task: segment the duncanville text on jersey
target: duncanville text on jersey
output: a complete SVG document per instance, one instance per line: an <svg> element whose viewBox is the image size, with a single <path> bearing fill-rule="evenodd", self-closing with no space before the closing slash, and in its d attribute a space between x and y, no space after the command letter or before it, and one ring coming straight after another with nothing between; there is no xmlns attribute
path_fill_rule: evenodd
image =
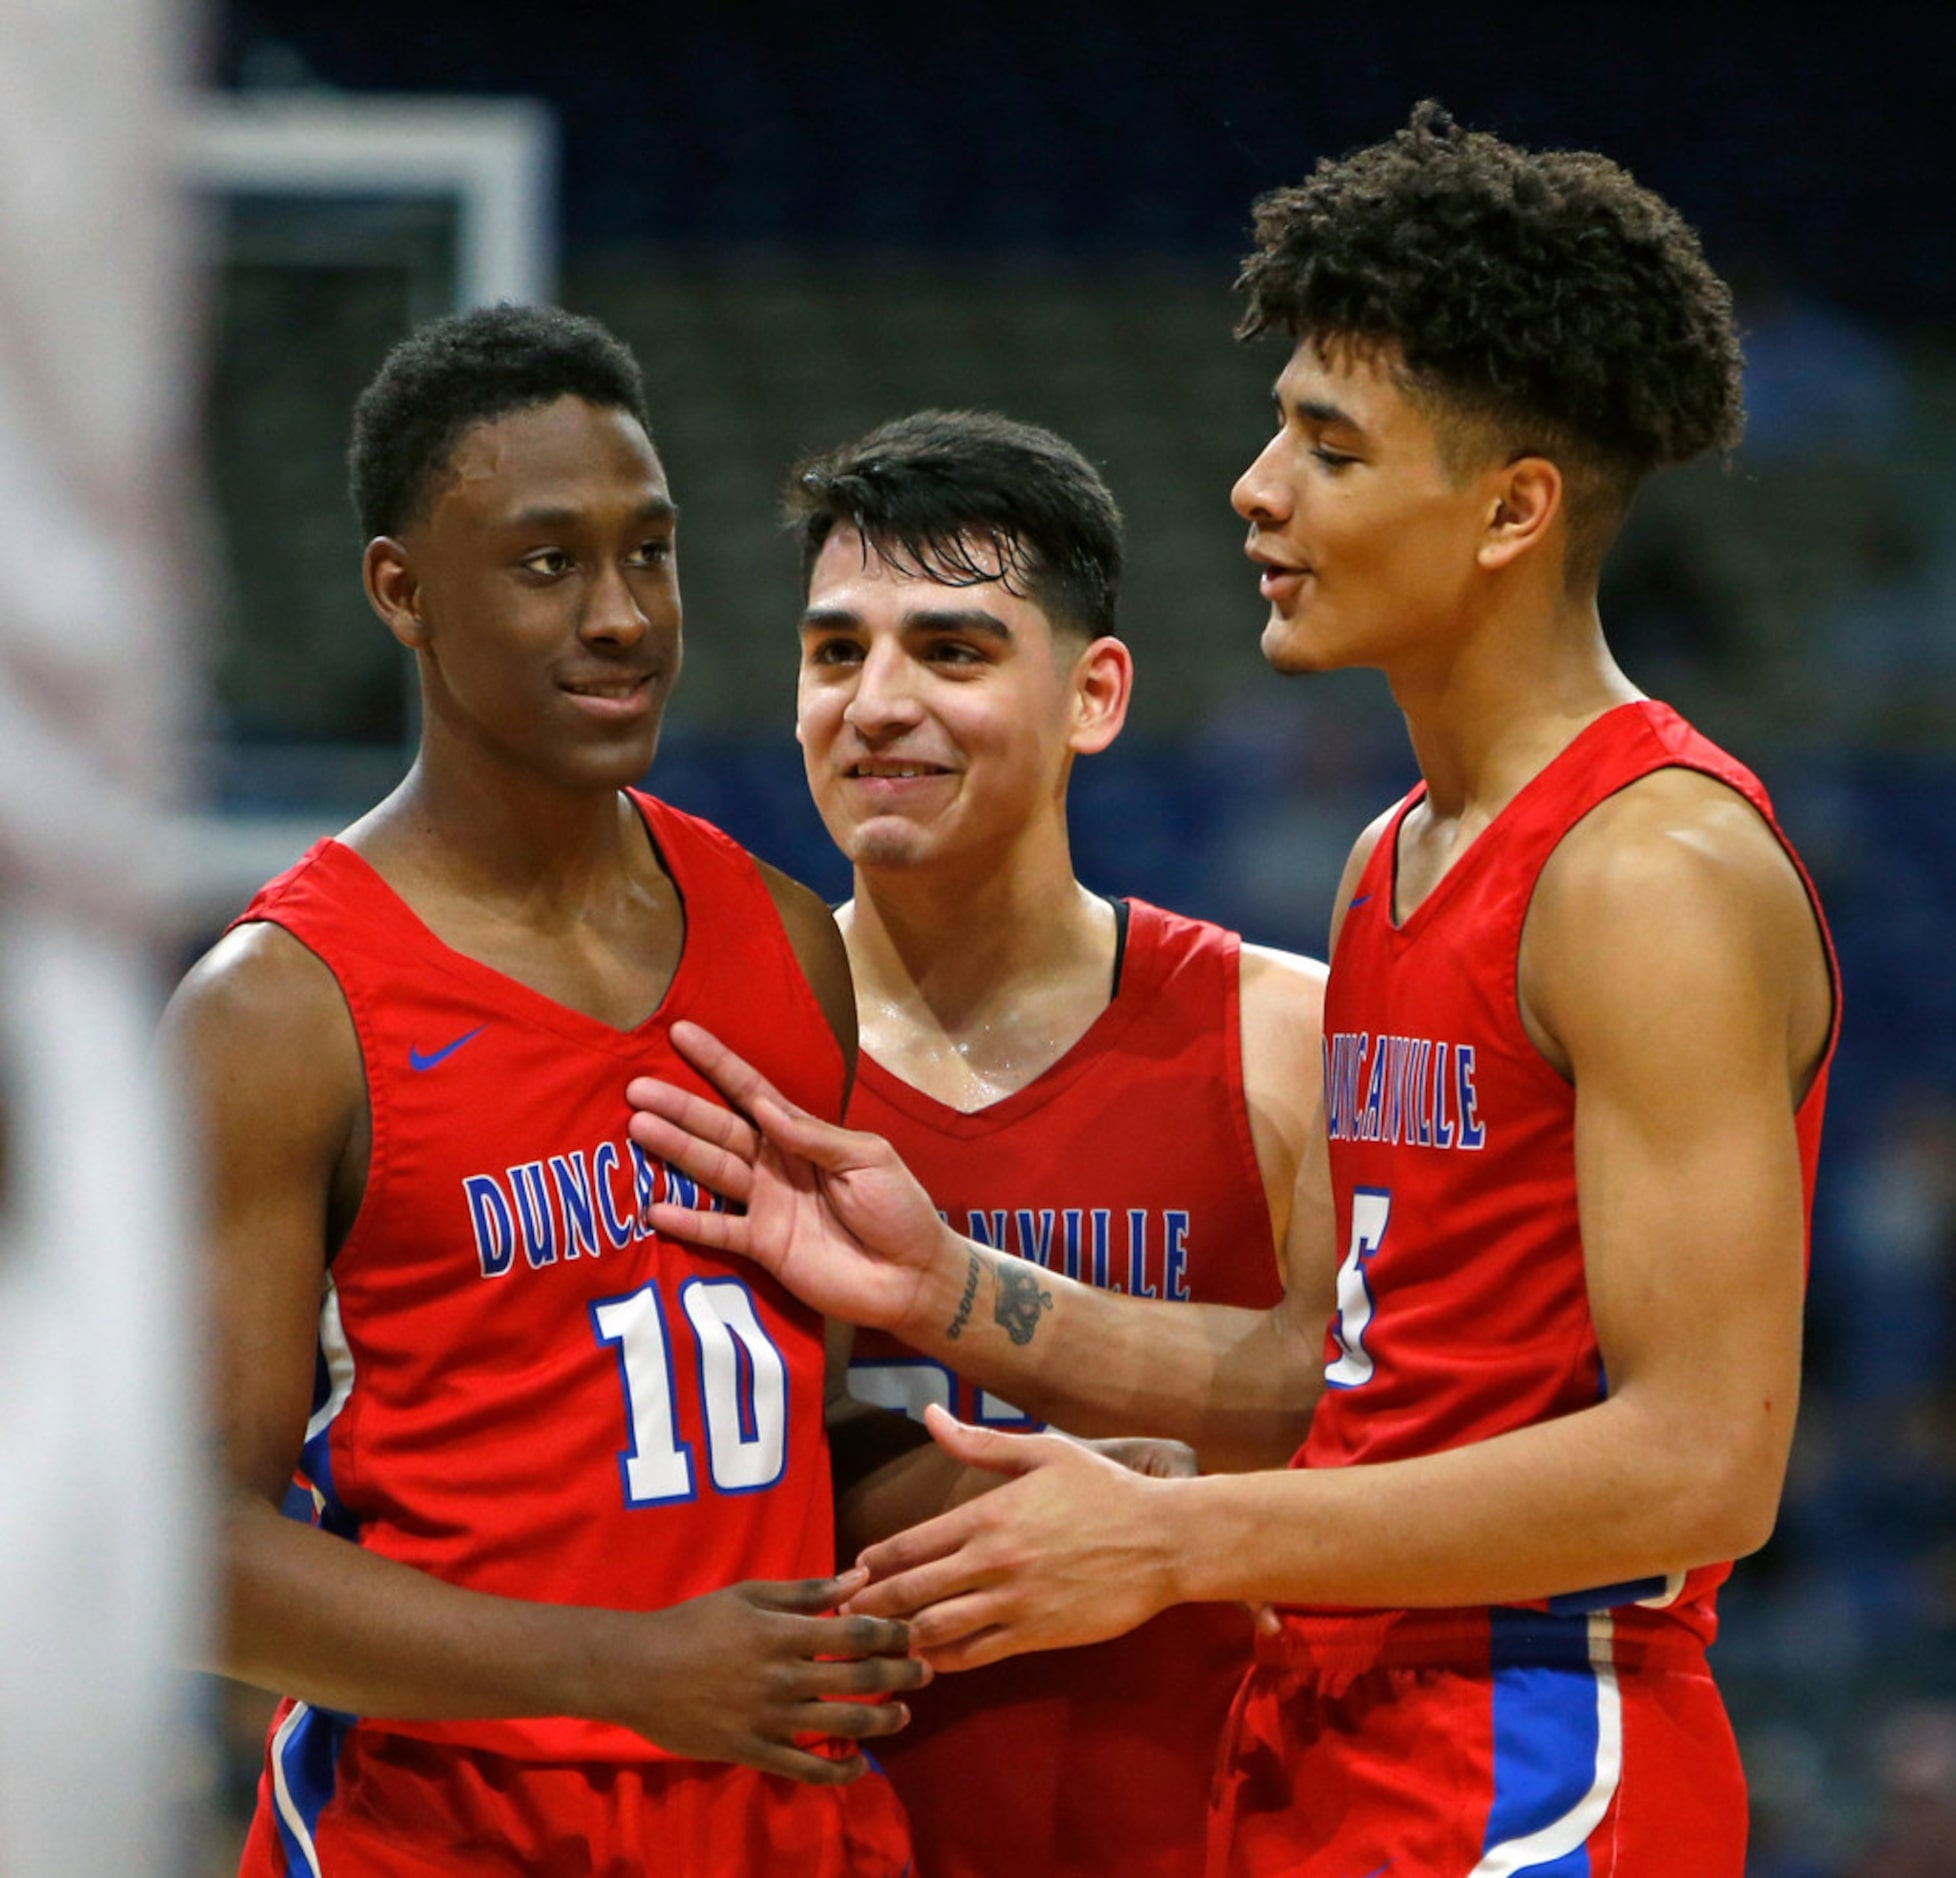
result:
<svg viewBox="0 0 1956 1878"><path fill-rule="evenodd" d="M1096 1286L1142 1297L1188 1300L1189 1210L1102 1207L969 1209L965 1229L971 1239Z"/></svg>
<svg viewBox="0 0 1956 1878"><path fill-rule="evenodd" d="M519 1249L531 1270L619 1249L648 1234L641 1223L646 1206L663 1202L708 1211L725 1211L725 1200L655 1157L647 1155L628 1139L519 1163L503 1171L467 1175L462 1182L481 1277L499 1277L512 1270Z"/></svg>
<svg viewBox="0 0 1956 1878"><path fill-rule="evenodd" d="M1474 1045L1427 1038L1334 1031L1323 1042L1326 1117L1329 1139L1474 1151L1484 1147L1486 1132L1477 1105Z"/></svg>

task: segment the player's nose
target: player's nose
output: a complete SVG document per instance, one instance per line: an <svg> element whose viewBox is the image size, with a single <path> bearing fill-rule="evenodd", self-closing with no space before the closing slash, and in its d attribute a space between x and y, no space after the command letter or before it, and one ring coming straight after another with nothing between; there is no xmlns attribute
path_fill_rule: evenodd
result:
<svg viewBox="0 0 1956 1878"><path fill-rule="evenodd" d="M905 727L919 721L923 712L915 688L913 663L893 641L872 643L859 667L855 688L844 711L844 721L861 734L869 735Z"/></svg>
<svg viewBox="0 0 1956 1878"><path fill-rule="evenodd" d="M593 587L580 624L580 635L587 640L623 645L633 644L644 637L654 624L647 607L623 568L612 566L601 571Z"/></svg>
<svg viewBox="0 0 1956 1878"><path fill-rule="evenodd" d="M1283 440L1281 435L1272 439L1238 478L1231 490L1231 503L1236 512L1246 520L1265 525L1279 523L1289 516L1291 505L1289 486L1278 461L1279 447Z"/></svg>

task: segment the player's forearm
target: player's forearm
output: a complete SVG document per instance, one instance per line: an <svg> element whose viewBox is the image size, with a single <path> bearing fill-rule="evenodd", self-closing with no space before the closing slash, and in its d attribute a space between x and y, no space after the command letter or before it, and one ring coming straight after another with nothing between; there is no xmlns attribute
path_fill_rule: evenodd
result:
<svg viewBox="0 0 1956 1878"><path fill-rule="evenodd" d="M944 1257L899 1334L904 1340L1030 1414L1082 1436L1156 1434L1189 1443L1208 1469L1281 1466L1301 1442L1320 1384L1321 1363L1300 1347L1283 1313L1138 1299L1081 1283L946 1232Z"/></svg>
<svg viewBox="0 0 1956 1878"><path fill-rule="evenodd" d="M603 1627L613 1614L493 1597L464 1590L282 1517L263 1502L241 1495L226 1525L218 1634L211 1669L319 1706L374 1717L434 1720L594 1714Z"/></svg>
<svg viewBox="0 0 1956 1878"><path fill-rule="evenodd" d="M1729 1431L1696 1439L1630 1398L1618 1398L1579 1413L1448 1452L1376 1465L1164 1482L1160 1543L1179 1601L1223 1600L1415 1608L1530 1600L1639 1580L1743 1555L1769 1536L1784 1467L1786 1428Z"/></svg>

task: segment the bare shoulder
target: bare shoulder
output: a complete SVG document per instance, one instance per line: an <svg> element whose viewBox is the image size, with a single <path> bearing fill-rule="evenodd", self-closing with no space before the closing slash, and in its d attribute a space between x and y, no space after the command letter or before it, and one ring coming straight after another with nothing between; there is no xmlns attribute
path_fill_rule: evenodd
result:
<svg viewBox="0 0 1956 1878"><path fill-rule="evenodd" d="M339 985L324 962L282 928L260 923L228 933L189 973L165 1013L164 1038L184 1074L206 1190L211 1242L220 1261L261 1288L277 1273L296 1309L315 1297L328 1234L339 1234L357 1211L367 1172L367 1080L360 1042ZM243 1309L240 1296L218 1300L225 1313Z"/></svg>
<svg viewBox="0 0 1956 1878"><path fill-rule="evenodd" d="M1558 923L1724 924L1734 921L1764 929L1782 928L1802 943L1815 936L1812 909L1804 886L1783 845L1753 805L1728 786L1701 772L1672 768L1645 776L1602 803L1575 825L1543 869L1535 904Z"/></svg>
<svg viewBox="0 0 1956 1878"><path fill-rule="evenodd" d="M360 1075L359 1049L350 1014L334 975L320 958L283 928L266 921L233 929L205 954L184 978L169 1003L164 1020L165 1034L200 1060L217 1061L239 1054L262 1059L267 1073L304 1065L310 1077L332 1064L351 1064L357 1082Z"/></svg>
<svg viewBox="0 0 1956 1878"><path fill-rule="evenodd" d="M1832 985L1813 904L1783 844L1753 806L1725 784L1699 772L1669 768L1640 779L1591 811L1572 829L1543 868L1524 928L1520 975L1525 1017L1536 1017L1551 1035L1565 1035L1590 1010L1610 1009L1617 1024L1668 1022L1695 1011L1699 1022L1749 1009L1788 1038L1794 1070L1816 1063L1832 1020Z"/></svg>
<svg viewBox="0 0 1956 1878"><path fill-rule="evenodd" d="M852 1081L857 1053L857 1014L853 983L844 941L827 904L812 890L756 856L756 866L774 904L789 942L844 1054Z"/></svg>
<svg viewBox="0 0 1956 1878"><path fill-rule="evenodd" d="M1314 1049L1321 1032L1327 969L1325 963L1302 954L1246 942L1240 947L1239 982L1246 1055L1252 1042L1273 1034L1281 1038L1286 1046L1303 1041Z"/></svg>

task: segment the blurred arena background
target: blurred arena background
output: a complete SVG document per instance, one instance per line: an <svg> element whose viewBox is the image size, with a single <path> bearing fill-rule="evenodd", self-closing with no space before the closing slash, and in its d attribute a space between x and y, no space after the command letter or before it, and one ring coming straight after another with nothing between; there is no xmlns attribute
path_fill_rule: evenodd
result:
<svg viewBox="0 0 1956 1878"><path fill-rule="evenodd" d="M1321 953L1332 884L1352 835L1414 775L1400 719L1369 674L1280 685L1256 654L1260 613L1226 492L1265 434L1275 352L1232 344L1230 283L1254 194L1397 126L1422 95L1519 142L1601 148L1681 205L1743 297L1751 429L1736 460L1658 479L1612 561L1604 619L1627 670L1761 770L1820 881L1841 947L1849 1000L1815 1226L1808 1396L1779 1536L1728 1587L1718 1662L1757 1794L1753 1878L1897 1878L1956 1873L1956 804L1956 228L1941 197L1956 79L1956 11L1814 10L1760 28L1709 9L1609 6L1492 16L1455 7L1082 6L634 8L559 0L542 15L444 0L211 0L186 161L198 212L200 406L210 521L200 634L208 687L192 739L180 951L195 952L260 880L393 784L410 737L407 674L362 600L340 464L350 400L406 325L472 296L531 292L603 318L644 360L656 434L681 504L689 655L654 786L830 893L845 881L805 797L792 736L794 565L774 518L787 461L920 404L992 406L1058 427L1105 467L1131 521L1125 628L1140 668L1131 730L1076 780L1077 853L1089 881L1232 923L1254 939ZM210 1684L213 1871L249 1798L262 1707Z"/></svg>

